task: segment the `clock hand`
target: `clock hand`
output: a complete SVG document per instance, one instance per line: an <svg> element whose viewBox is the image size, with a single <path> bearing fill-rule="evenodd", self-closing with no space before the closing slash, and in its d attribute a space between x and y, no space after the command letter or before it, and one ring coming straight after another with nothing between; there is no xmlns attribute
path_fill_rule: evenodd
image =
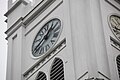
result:
<svg viewBox="0 0 120 80"><path fill-rule="evenodd" d="M46 34L45 36L43 36L41 40L37 46L35 47L34 51L38 48L41 43L45 38Z"/></svg>
<svg viewBox="0 0 120 80"><path fill-rule="evenodd" d="M36 52L39 48L40 47L42 42L46 40L47 38L48 33L51 31L52 27L50 27L50 28L42 39L39 43L35 48L34 51Z"/></svg>
<svg viewBox="0 0 120 80"><path fill-rule="evenodd" d="M53 25L53 22L52 25L47 32L40 42L39 43L35 48L34 51L36 52L40 47L42 42L46 40L47 40L48 36L49 38L48 34L53 30L58 23L58 21L54 26L55 27L52 27Z"/></svg>
<svg viewBox="0 0 120 80"><path fill-rule="evenodd" d="M58 22L53 26L53 22L52 25L48 31L46 35L48 35L50 31L51 32L56 26L59 23ZM53 26L53 27L52 26Z"/></svg>
<svg viewBox="0 0 120 80"><path fill-rule="evenodd" d="M45 41L43 38L42 40L36 47L34 51L34 53L36 53L44 43Z"/></svg>
<svg viewBox="0 0 120 80"><path fill-rule="evenodd" d="M53 30L58 23L58 22L53 26L55 27L52 27L53 25L53 23L49 30L47 32L45 36L45 40L46 39L48 38L51 31Z"/></svg>
<svg viewBox="0 0 120 80"><path fill-rule="evenodd" d="M46 39L46 33L42 38L38 45L35 47L34 51L36 52L37 51L39 46L40 46L44 39ZM48 31L47 32L48 34Z"/></svg>
<svg viewBox="0 0 120 80"><path fill-rule="evenodd" d="M38 47L41 46L41 42L42 44L45 40L44 41L44 37L35 48L34 51L36 52Z"/></svg>

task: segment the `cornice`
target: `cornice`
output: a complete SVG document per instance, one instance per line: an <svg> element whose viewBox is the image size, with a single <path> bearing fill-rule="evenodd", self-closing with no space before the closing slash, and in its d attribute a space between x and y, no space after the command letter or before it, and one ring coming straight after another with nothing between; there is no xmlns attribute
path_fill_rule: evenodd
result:
<svg viewBox="0 0 120 80"><path fill-rule="evenodd" d="M25 25L29 24L30 22L34 20L37 16L43 13L50 5L56 1L57 0L44 0L42 1L37 5L27 14L23 17L23 21Z"/></svg>
<svg viewBox="0 0 120 80"><path fill-rule="evenodd" d="M120 11L120 3L116 2L118 1L115 2L115 0L105 0L106 2L115 8L119 11Z"/></svg>
<svg viewBox="0 0 120 80"><path fill-rule="evenodd" d="M27 5L29 3L25 0L19 0L14 3L13 4L11 8L3 15L7 17L8 17L8 15L16 9L19 5L23 3L25 5Z"/></svg>
<svg viewBox="0 0 120 80"><path fill-rule="evenodd" d="M26 28L31 21L35 21L33 20L35 19L47 9L50 5L56 1L57 0L45 0L45 2L43 2L44 0L37 5L27 14L23 17L20 17L12 26L11 25L9 29L8 27L8 30L4 33L7 34L7 38L5 39L7 39L21 26L22 26ZM60 4L62 1L63 0L60 0ZM22 0L22 1L23 1L24 0ZM58 5L59 5L59 4L58 3ZM53 8L53 10L54 10L54 9ZM46 15L47 15L47 14L46 13Z"/></svg>
<svg viewBox="0 0 120 80"><path fill-rule="evenodd" d="M22 21L22 17L20 18L9 28L8 29L5 33L6 34L7 34L6 40L19 28L22 26L24 26L23 22Z"/></svg>
<svg viewBox="0 0 120 80"><path fill-rule="evenodd" d="M65 50L66 44L66 38L65 38L57 44L54 48L47 53L45 53L47 54L43 56L42 59L41 59L38 61L25 72L23 74L24 79L27 80L37 71L41 68L46 64L58 54L59 54L59 52L63 50L64 48Z"/></svg>

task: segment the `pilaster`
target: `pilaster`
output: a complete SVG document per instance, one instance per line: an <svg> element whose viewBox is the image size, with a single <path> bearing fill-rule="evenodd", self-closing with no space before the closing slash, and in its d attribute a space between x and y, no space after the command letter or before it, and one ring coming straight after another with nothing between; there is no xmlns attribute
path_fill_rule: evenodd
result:
<svg viewBox="0 0 120 80"><path fill-rule="evenodd" d="M98 0L90 0L90 8L91 22L92 25L91 28L93 35L94 47L94 51L95 51L94 55L96 55L97 67L97 71L99 75L100 78L101 76L100 72L101 73L104 74L109 80L110 78L110 72L108 60L108 57L105 43L105 39L102 20L101 12L100 1ZM105 76L104 79L106 79Z"/></svg>

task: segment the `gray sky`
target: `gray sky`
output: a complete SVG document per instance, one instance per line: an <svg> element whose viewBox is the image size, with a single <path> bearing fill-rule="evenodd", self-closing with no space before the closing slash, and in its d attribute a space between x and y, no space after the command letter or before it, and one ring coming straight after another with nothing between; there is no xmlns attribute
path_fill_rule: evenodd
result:
<svg viewBox="0 0 120 80"><path fill-rule="evenodd" d="M6 35L4 33L7 29L7 24L3 21L5 21L6 17L3 16L6 11L7 11L7 0L0 0L0 80L6 80L6 63L7 55L6 57L7 53L7 41L5 39Z"/></svg>

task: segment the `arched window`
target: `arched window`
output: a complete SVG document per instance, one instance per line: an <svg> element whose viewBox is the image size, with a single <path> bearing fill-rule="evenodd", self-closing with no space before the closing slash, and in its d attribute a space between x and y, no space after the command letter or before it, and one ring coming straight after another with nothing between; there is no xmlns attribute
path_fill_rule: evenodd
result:
<svg viewBox="0 0 120 80"><path fill-rule="evenodd" d="M116 60L117 64L118 71L119 77L120 79L120 55L118 55Z"/></svg>
<svg viewBox="0 0 120 80"><path fill-rule="evenodd" d="M61 59L57 58L55 58L55 60L53 62L50 73L50 80L64 80L64 68L63 61Z"/></svg>
<svg viewBox="0 0 120 80"><path fill-rule="evenodd" d="M46 73L44 73L40 71L37 75L35 80L47 80L47 78L45 74Z"/></svg>

